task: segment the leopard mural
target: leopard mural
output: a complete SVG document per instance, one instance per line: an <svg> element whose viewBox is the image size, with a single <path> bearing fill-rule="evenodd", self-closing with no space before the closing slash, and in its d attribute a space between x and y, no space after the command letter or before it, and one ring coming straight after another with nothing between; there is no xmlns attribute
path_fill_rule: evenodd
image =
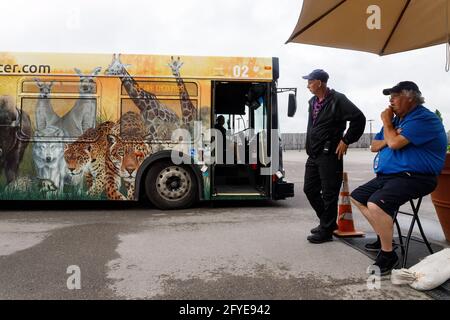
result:
<svg viewBox="0 0 450 320"><path fill-rule="evenodd" d="M85 187L87 190L87 195L94 197L99 197L105 189L105 180L106 174L105 165L107 149L107 136L115 125L114 122L109 121L101 123L97 128L90 128L74 142L66 145L64 152L64 158L67 164L69 175L79 181L80 187Z"/></svg>
<svg viewBox="0 0 450 320"><path fill-rule="evenodd" d="M89 129L74 142L66 145L64 156L69 172L72 176L84 177L83 186L87 188L87 195L98 198L104 193L109 200L134 200L135 181L139 167L145 158L149 156L153 150L147 142L148 131L140 114L129 111L123 115L117 122L103 122L97 128ZM126 195L122 194L123 186L126 191Z"/></svg>
<svg viewBox="0 0 450 320"><path fill-rule="evenodd" d="M115 200L130 200L135 199L135 180L140 166L144 160L155 151L147 141L148 137L148 130L141 115L133 112L126 112L121 118L113 129L111 134L107 136L108 144L108 148L106 162L106 191L108 199ZM126 191L126 196L121 193L122 181Z"/></svg>

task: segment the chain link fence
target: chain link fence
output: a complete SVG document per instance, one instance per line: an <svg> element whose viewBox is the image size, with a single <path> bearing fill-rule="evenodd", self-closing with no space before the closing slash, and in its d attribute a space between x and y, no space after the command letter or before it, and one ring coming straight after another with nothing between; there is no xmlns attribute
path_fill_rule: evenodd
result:
<svg viewBox="0 0 450 320"><path fill-rule="evenodd" d="M301 150L305 149L306 133L281 133L282 146L283 150ZM354 143L349 146L351 148L369 148L371 140L370 137L370 133L364 133L358 141ZM450 142L450 130L447 132L449 144ZM373 132L372 139L375 135Z"/></svg>
<svg viewBox="0 0 450 320"><path fill-rule="evenodd" d="M306 133L281 133L282 146L283 150L301 150L305 149ZM370 144L370 133L366 133L361 136L358 142L354 143L349 146L351 148L369 148ZM376 136L372 133L372 137Z"/></svg>

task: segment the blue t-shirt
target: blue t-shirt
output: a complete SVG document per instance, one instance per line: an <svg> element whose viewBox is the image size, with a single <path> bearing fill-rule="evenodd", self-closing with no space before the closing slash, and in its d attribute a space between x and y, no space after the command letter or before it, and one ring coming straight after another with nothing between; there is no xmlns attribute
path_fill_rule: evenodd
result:
<svg viewBox="0 0 450 320"><path fill-rule="evenodd" d="M444 165L447 147L447 136L441 120L432 112L420 104L402 119L398 117L394 117L393 122L395 129L401 129L401 135L405 137L410 143L400 150L394 150L386 146L378 152L374 160L374 169L375 173L391 174L393 173L408 172L439 175ZM384 140L384 128L374 137L374 140Z"/></svg>

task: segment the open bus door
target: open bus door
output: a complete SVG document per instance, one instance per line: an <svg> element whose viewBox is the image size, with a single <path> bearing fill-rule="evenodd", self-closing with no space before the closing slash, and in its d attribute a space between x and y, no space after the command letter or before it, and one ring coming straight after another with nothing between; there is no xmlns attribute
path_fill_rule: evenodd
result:
<svg viewBox="0 0 450 320"><path fill-rule="evenodd" d="M225 119L226 136L222 139L226 144L224 148L217 142L214 146L216 155L221 150L224 156L222 162L220 156L216 157L216 162L212 166L211 199L258 199L271 198L271 176L261 174L261 170L270 166L268 146L270 139L270 83L264 82L260 83L244 82L231 82L213 81L212 86L212 123L210 127L214 128L217 118L222 115Z"/></svg>

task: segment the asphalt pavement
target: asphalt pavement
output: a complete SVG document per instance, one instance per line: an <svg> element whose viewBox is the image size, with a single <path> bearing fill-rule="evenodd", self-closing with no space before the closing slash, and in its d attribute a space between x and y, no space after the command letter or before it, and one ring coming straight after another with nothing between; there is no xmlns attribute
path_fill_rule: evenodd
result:
<svg viewBox="0 0 450 320"><path fill-rule="evenodd" d="M392 285L388 277L382 277L380 282L374 281L367 272L367 267L373 263L368 257L337 240L319 245L309 243L306 238L318 222L302 191L304 166L306 156L304 151L287 151L284 156L288 180L295 182L296 197L281 201L202 203L191 209L175 211L162 211L149 207L146 203L122 202L37 202L3 203L0 212L0 299L255 299L259 300L274 299L292 300L303 299L430 299L427 295L409 287ZM373 177L371 162L372 156L369 151L350 149L346 157L345 168L349 175L351 189ZM429 197L424 199L421 215L425 230L432 241L447 246ZM353 207L355 223L358 230L370 232L370 227ZM405 229L410 223L405 220L400 222Z"/></svg>

